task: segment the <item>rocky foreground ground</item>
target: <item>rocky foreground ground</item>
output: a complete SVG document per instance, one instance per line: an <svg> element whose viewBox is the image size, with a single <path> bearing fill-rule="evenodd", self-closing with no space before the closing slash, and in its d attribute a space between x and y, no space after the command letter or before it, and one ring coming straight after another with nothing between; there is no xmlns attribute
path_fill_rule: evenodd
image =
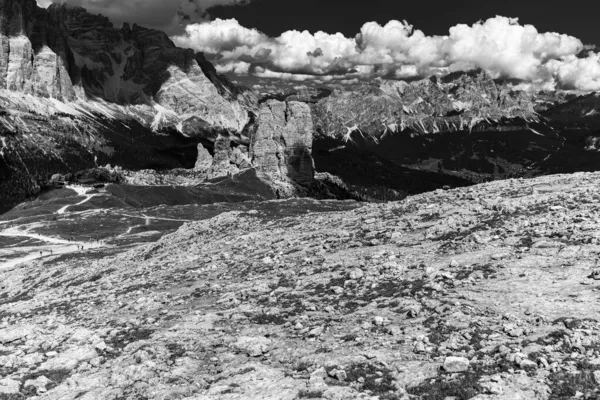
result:
<svg viewBox="0 0 600 400"><path fill-rule="evenodd" d="M186 224L154 243L140 245L119 254L95 257L47 258L2 271L0 290L0 399L376 399L546 399L597 398L600 394L600 337L597 259L600 252L600 173L549 176L531 180L512 180L415 196L397 203L375 204L338 212L309 212L288 216L249 210L226 212L210 219Z"/></svg>

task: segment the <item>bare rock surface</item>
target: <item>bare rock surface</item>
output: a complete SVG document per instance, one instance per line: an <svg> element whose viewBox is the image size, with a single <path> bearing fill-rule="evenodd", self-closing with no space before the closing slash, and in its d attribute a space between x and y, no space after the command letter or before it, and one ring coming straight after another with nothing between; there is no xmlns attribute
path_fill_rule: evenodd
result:
<svg viewBox="0 0 600 400"><path fill-rule="evenodd" d="M413 398L542 399L595 398L599 394L596 379L600 366L597 271L600 173L582 173L523 180L510 180L408 197L405 201L348 208L313 209L319 201L298 201L293 213L267 211L280 202L265 202L254 210L242 204L208 219L186 223L155 242L92 256L39 259L3 270L0 291L0 361L2 394L42 399L113 399L124 398L257 399L310 398L337 399L409 399Z"/></svg>
<svg viewBox="0 0 600 400"><path fill-rule="evenodd" d="M257 166L260 171L290 179L299 183L310 184L314 178L314 167L311 153L313 138L313 125L310 108L307 104L295 101L285 102L274 100L269 100L261 105L258 120L258 129L251 139L250 154L253 164Z"/></svg>

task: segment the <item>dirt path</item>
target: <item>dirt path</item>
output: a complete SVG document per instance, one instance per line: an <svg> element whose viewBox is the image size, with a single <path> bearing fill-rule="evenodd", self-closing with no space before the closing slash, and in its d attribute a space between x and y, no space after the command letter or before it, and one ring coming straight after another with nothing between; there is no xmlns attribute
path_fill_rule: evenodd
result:
<svg viewBox="0 0 600 400"><path fill-rule="evenodd" d="M34 239L44 243L42 246L19 246L0 248L0 270L10 268L22 263L53 255L69 254L81 251L79 246L83 246L84 250L94 249L108 246L103 243L79 241L70 241L65 239L32 233L31 230L43 226L40 224L31 224L24 227L13 227L0 231L0 237Z"/></svg>
<svg viewBox="0 0 600 400"><path fill-rule="evenodd" d="M86 198L80 202L76 204L72 204L64 206L55 213L59 214L65 214L68 208L74 206L78 206L86 203L94 197L101 195L100 193L88 194L88 193L92 188L74 185L65 187L72 190L76 192L78 196L85 196Z"/></svg>

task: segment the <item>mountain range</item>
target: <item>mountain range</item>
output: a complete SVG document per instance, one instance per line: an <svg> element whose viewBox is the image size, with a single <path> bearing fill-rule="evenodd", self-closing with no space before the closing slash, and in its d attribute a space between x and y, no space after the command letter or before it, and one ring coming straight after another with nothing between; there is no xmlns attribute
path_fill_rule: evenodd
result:
<svg viewBox="0 0 600 400"><path fill-rule="evenodd" d="M412 81L381 81L366 83L354 90L318 89L260 96L220 75L202 53L176 47L164 32L126 24L117 30L106 17L89 14L84 9L56 4L44 10L33 0L1 0L0 7L0 203L7 208L48 187L52 175L72 173L109 164L133 171L195 169L198 180L230 176L251 167L272 184L279 196L310 194L315 178L328 184L327 196L339 197L339 187L346 197L376 200L396 198L446 186L462 186L494 179L597 169L596 147L600 133L600 97L596 94L577 95L558 91L533 93L513 89L513 83L494 80L483 70L458 71L446 76Z"/></svg>

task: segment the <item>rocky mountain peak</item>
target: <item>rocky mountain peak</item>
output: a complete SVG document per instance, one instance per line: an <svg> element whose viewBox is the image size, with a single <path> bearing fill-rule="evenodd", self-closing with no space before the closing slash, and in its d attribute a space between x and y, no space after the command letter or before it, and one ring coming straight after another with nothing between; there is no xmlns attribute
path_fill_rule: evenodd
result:
<svg viewBox="0 0 600 400"><path fill-rule="evenodd" d="M227 79L219 75L202 54L195 54L193 50L178 48L164 32L128 24L118 29L105 16L89 14L85 9L56 3L47 9L37 7L35 0L5 0L0 3L0 87L12 91L42 97L49 97L68 102L84 100L102 100L121 106L145 106L153 109L136 110L136 114L144 113L143 122L154 129L174 128L189 136L205 135L212 131L216 133L223 131L240 133L249 121L248 112L256 112L256 99L249 91L236 87Z"/></svg>

